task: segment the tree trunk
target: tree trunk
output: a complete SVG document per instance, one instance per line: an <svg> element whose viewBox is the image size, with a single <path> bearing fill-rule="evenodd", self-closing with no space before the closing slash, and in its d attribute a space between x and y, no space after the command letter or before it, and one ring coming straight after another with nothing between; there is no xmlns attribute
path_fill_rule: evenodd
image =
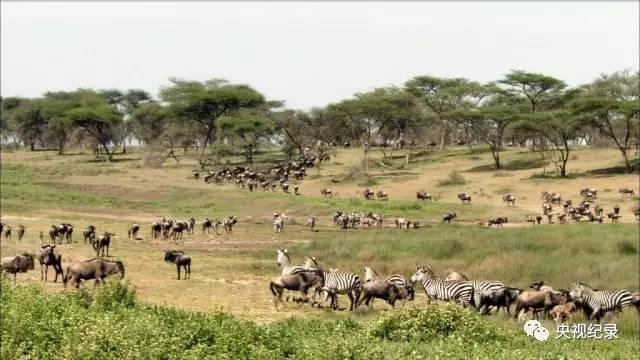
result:
<svg viewBox="0 0 640 360"><path fill-rule="evenodd" d="M205 158L205 153L208 145L211 140L212 130L208 129L207 128L207 133L203 141L203 142L199 157L200 170L204 170L205 167L207 163L207 161Z"/></svg>
<svg viewBox="0 0 640 360"><path fill-rule="evenodd" d="M626 170L628 173L632 173L633 171L633 167L632 169L631 163L628 157L628 152L626 148L622 149L621 147L620 151L622 152L624 158Z"/></svg>
<svg viewBox="0 0 640 360"><path fill-rule="evenodd" d="M35 142L33 141L31 141L30 146L30 151L35 151Z"/></svg>
<svg viewBox="0 0 640 360"><path fill-rule="evenodd" d="M492 154L497 171L498 170L502 169L501 168L500 158L499 153L497 150L492 149Z"/></svg>
<svg viewBox="0 0 640 360"><path fill-rule="evenodd" d="M444 150L445 148L446 134L447 136L446 125L446 121L443 120L442 123L441 133L440 146L440 150Z"/></svg>
<svg viewBox="0 0 640 360"><path fill-rule="evenodd" d="M369 145L365 145L364 154L364 159L365 165L364 163L365 173L366 177L368 178L369 175L368 170L368 161L369 149Z"/></svg>
<svg viewBox="0 0 640 360"><path fill-rule="evenodd" d="M107 157L108 162L111 162L113 159L113 152L109 151L109 150L106 143L102 143L103 150L104 150Z"/></svg>

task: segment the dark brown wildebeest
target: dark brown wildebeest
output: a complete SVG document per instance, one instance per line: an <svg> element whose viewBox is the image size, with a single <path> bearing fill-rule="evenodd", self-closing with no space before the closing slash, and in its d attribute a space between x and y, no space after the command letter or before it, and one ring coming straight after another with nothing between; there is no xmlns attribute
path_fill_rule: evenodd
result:
<svg viewBox="0 0 640 360"><path fill-rule="evenodd" d="M5 271L9 273L14 275L14 284L16 280L17 273L24 273L35 268L34 263L34 254L24 252L12 257L5 257L0 260L0 267Z"/></svg>
<svg viewBox="0 0 640 360"><path fill-rule="evenodd" d="M507 203L508 206L515 206L516 204L516 197L511 194L507 194L502 197L503 202Z"/></svg>
<svg viewBox="0 0 640 360"><path fill-rule="evenodd" d="M421 191L416 193L416 198L419 200L425 201L428 200L432 200L432 194L425 192Z"/></svg>
<svg viewBox="0 0 640 360"><path fill-rule="evenodd" d="M6 240L10 240L12 236L12 227L8 225L7 224L4 228L4 236Z"/></svg>
<svg viewBox="0 0 640 360"><path fill-rule="evenodd" d="M324 188L326 189L321 189L320 193L326 198L327 197L332 197L333 193L332 190L328 189Z"/></svg>
<svg viewBox="0 0 640 360"><path fill-rule="evenodd" d="M503 227L503 224L508 223L508 219L505 217L498 217L494 218L490 218L487 222L487 226L490 226L495 225L500 228Z"/></svg>
<svg viewBox="0 0 640 360"><path fill-rule="evenodd" d="M362 297L356 306L360 306L364 302L366 306L371 307L372 305L372 300L375 298L379 298L384 300L394 308L396 300L399 296L399 292L398 288L395 284L387 282L381 281L370 281L362 284Z"/></svg>
<svg viewBox="0 0 640 360"><path fill-rule="evenodd" d="M634 189L628 188L620 188L618 192L620 193L623 198L626 197L633 197L634 193Z"/></svg>
<svg viewBox="0 0 640 360"><path fill-rule="evenodd" d="M17 229L18 240L21 241L24 236L25 232L25 228L26 229L23 225L19 225L18 230Z"/></svg>
<svg viewBox="0 0 640 360"><path fill-rule="evenodd" d="M471 202L471 196L465 193L459 193L457 196L458 199L464 204L470 204Z"/></svg>
<svg viewBox="0 0 640 360"><path fill-rule="evenodd" d="M375 194L378 199L383 200L388 200L389 198L388 193L382 190L380 190L375 193Z"/></svg>
<svg viewBox="0 0 640 360"><path fill-rule="evenodd" d="M299 185L295 184L297 185L294 185L294 194L296 195L300 195L299 190Z"/></svg>
<svg viewBox="0 0 640 360"><path fill-rule="evenodd" d="M66 273L63 278L64 286L66 287L69 281L77 288L79 288L81 280L88 280L95 279L95 283L96 287L100 283L108 276L116 273L120 274L122 280L125 275L125 269L123 263L120 261L110 261L99 258L93 258L95 259L73 262L68 268Z"/></svg>
<svg viewBox="0 0 640 360"><path fill-rule="evenodd" d="M177 279L180 280L180 268L183 267L185 274L183 278L184 279L190 278L191 268L191 258L187 255L185 255L183 251L173 250L165 250L165 254L164 261L167 262L171 262L176 264L177 272Z"/></svg>
<svg viewBox="0 0 640 360"><path fill-rule="evenodd" d="M158 238L159 237L161 233L163 228L162 223L158 222L153 222L151 225L151 234L154 239Z"/></svg>
<svg viewBox="0 0 640 360"><path fill-rule="evenodd" d="M41 246L40 251L37 257L41 266L41 280L46 282L48 277L48 267L53 266L55 273L55 277L54 282L57 282L58 276L59 274L63 278L63 272L61 255L56 253L55 252L56 244L51 245L49 244Z"/></svg>
<svg viewBox="0 0 640 360"><path fill-rule="evenodd" d="M317 231L315 228L316 224L316 220L317 220L315 216L312 216L308 217L306 225L308 227L312 230L310 231Z"/></svg>
<svg viewBox="0 0 640 360"><path fill-rule="evenodd" d="M107 232L105 232L103 236L99 236L92 244L94 248L96 251L96 257L100 257L105 255L105 248L107 256L109 256L109 249L112 238L115 234ZM99 254L102 253L101 255Z"/></svg>
<svg viewBox="0 0 640 360"><path fill-rule="evenodd" d="M282 295L285 289L292 291L300 291L304 296L303 301L308 301L308 290L312 287L318 287L320 288L324 286L324 279L323 272L318 270L308 270L286 275L279 276L271 281L269 287L273 295L276 309L278 311L278 302L282 302Z"/></svg>
<svg viewBox="0 0 640 360"><path fill-rule="evenodd" d="M97 229L95 225L88 225L86 229L83 232L84 242L87 243L87 241L92 242L95 240L96 235L96 231Z"/></svg>
<svg viewBox="0 0 640 360"><path fill-rule="evenodd" d="M448 213L443 216L443 222L446 222L450 224L453 219L457 218L457 214L454 212L452 213Z"/></svg>
<svg viewBox="0 0 640 360"><path fill-rule="evenodd" d="M138 238L137 235L140 229L140 226L137 224L132 224L130 228L128 230L128 239L130 239L133 237L134 240Z"/></svg>

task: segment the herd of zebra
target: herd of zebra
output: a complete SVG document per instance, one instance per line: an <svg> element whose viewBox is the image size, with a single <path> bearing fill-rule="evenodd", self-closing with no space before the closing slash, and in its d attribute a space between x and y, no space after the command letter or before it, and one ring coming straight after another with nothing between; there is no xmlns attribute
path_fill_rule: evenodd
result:
<svg viewBox="0 0 640 360"><path fill-rule="evenodd" d="M439 278L429 266L420 266L408 279L399 274L381 276L371 267L366 267L363 278L352 272L341 272L336 269L327 269L320 265L315 257L307 257L303 264L297 265L292 264L288 249L277 249L276 262L280 269L280 275L269 283L276 310L285 290L302 292L302 296L292 299L297 302L310 302L312 306L322 307L329 299L331 308L338 309L338 294L348 295L350 303L349 310L353 310L363 303L370 307L374 298L384 299L392 308L397 300L414 301L414 285L419 284L423 289L429 303L433 300L456 302L463 306L476 308L484 314L489 314L494 307L497 315L502 307L505 313L510 315L511 306L515 304L514 318L525 318L529 312L537 319L540 313L550 316L557 322L570 321L574 312L580 308L588 319L594 319L599 322L607 315L615 316L626 307L633 306L640 312L640 292L632 293L626 290L602 291L578 282L572 284L570 290L561 289L555 290L541 281L530 284L530 291L508 286L497 280L469 280L467 276L456 270L451 270L445 278ZM311 289L313 294L309 295Z"/></svg>

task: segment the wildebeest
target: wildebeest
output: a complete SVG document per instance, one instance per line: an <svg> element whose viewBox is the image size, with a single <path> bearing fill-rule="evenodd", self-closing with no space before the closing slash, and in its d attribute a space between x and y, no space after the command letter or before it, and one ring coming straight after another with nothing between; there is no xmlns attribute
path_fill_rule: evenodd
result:
<svg viewBox="0 0 640 360"><path fill-rule="evenodd" d="M276 310L278 310L278 302L282 302L282 295L285 289L292 291L299 291L304 295L304 299L308 300L308 290L312 287L324 287L324 279L323 272L318 270L307 270L291 274L279 276L271 281L269 287L273 295Z"/></svg>
<svg viewBox="0 0 640 360"><path fill-rule="evenodd" d="M49 244L47 245L43 245L39 250L38 258L41 268L41 280L47 281L48 269L49 266L53 266L55 273L55 277L54 282L57 282L58 275L63 276L62 260L61 255L55 252L56 244L51 245Z"/></svg>
<svg viewBox="0 0 640 360"><path fill-rule="evenodd" d="M295 184L297 185L294 185L294 194L296 195L300 195L299 190L299 185Z"/></svg>
<svg viewBox="0 0 640 360"><path fill-rule="evenodd" d="M25 232L25 227L23 225L19 225L17 232L19 242L20 241L21 241L24 236Z"/></svg>
<svg viewBox="0 0 640 360"><path fill-rule="evenodd" d="M324 188L320 190L321 196L322 194L325 198L328 197L332 197L333 193L332 190Z"/></svg>
<svg viewBox="0 0 640 360"><path fill-rule="evenodd" d="M357 304L358 307L364 302L367 306L371 307L371 303L373 298L379 298L384 300L394 308L396 300L399 296L399 292L396 285L392 283L381 281L372 281L362 284L362 296L360 300Z"/></svg>
<svg viewBox="0 0 640 360"><path fill-rule="evenodd" d="M208 235L211 227L214 231L217 235L218 233L218 229L222 222L218 219L217 218L213 220L207 218L206 217L202 224L202 230L204 234L206 232Z"/></svg>
<svg viewBox="0 0 640 360"><path fill-rule="evenodd" d="M373 191L368 188L366 188L361 191L357 191L356 193L358 194L362 194L363 197L367 200L373 200L375 194L374 191Z"/></svg>
<svg viewBox="0 0 640 360"><path fill-rule="evenodd" d="M92 244L96 252L96 256L98 257L106 255L105 254L105 248L107 256L109 256L109 249L112 238L115 234L109 232L105 232L104 235L98 237ZM102 253L101 255L99 254Z"/></svg>
<svg viewBox="0 0 640 360"><path fill-rule="evenodd" d="M140 227L139 225L134 223L131 226L128 230L128 239L131 239L133 236L133 239L137 239L137 235L140 229Z"/></svg>
<svg viewBox="0 0 640 360"><path fill-rule="evenodd" d="M443 222L446 222L450 224L453 219L457 218L457 214L454 212L451 213L448 213L444 215L443 216Z"/></svg>
<svg viewBox="0 0 640 360"><path fill-rule="evenodd" d="M84 242L87 243L87 241L92 242L95 240L96 235L96 231L97 229L95 225L88 225L84 231L83 232Z"/></svg>
<svg viewBox="0 0 640 360"><path fill-rule="evenodd" d="M378 199L383 200L388 200L388 193L382 190L380 190L375 193L375 194Z"/></svg>
<svg viewBox="0 0 640 360"><path fill-rule="evenodd" d="M416 198L419 200L425 201L428 200L432 200L432 194L425 192L421 191L416 193Z"/></svg>
<svg viewBox="0 0 640 360"><path fill-rule="evenodd" d="M508 206L515 206L516 204L516 197L511 194L507 194L502 197L503 202L507 203Z"/></svg>
<svg viewBox="0 0 640 360"><path fill-rule="evenodd" d="M539 226L542 220L542 216L537 214L528 214L525 216L525 220L533 225L534 225L537 223Z"/></svg>
<svg viewBox="0 0 640 360"><path fill-rule="evenodd" d="M116 273L120 274L122 280L125 275L125 269L123 263L120 261L110 261L99 258L95 258L90 260L78 261L73 262L68 268L66 273L63 278L65 289L69 281L77 288L79 288L81 280L88 280L95 279L95 286L102 282L104 283L104 279L108 276Z"/></svg>
<svg viewBox="0 0 640 360"><path fill-rule="evenodd" d="M634 193L634 189L628 188L620 188L618 191L624 199L624 197L633 197Z"/></svg>
<svg viewBox="0 0 640 360"><path fill-rule="evenodd" d="M502 306L504 308L506 313L510 315L510 305L515 302L517 298L523 291L522 289L507 287L502 287L502 288L491 290L486 290L481 292L478 307L482 314L488 314L492 305L497 308L496 315Z"/></svg>
<svg viewBox="0 0 640 360"><path fill-rule="evenodd" d="M487 222L487 226L490 226L495 225L498 227L503 227L503 224L508 223L508 221L507 217L498 217L494 218L490 218Z"/></svg>
<svg viewBox="0 0 640 360"><path fill-rule="evenodd" d="M158 238L160 235L162 231L162 223L154 221L151 225L151 234L154 239Z"/></svg>
<svg viewBox="0 0 640 360"><path fill-rule="evenodd" d="M7 224L4 228L4 236L6 240L10 240L12 235L12 227L8 225Z"/></svg>
<svg viewBox="0 0 640 360"><path fill-rule="evenodd" d="M544 290L524 292L517 297L514 318L517 318L522 310L522 317L530 310L533 312L534 318L538 319L538 312L548 312L556 305L560 304L562 300L562 293L554 290L544 289Z"/></svg>
<svg viewBox="0 0 640 360"><path fill-rule="evenodd" d="M0 260L0 266L4 271L14 275L14 284L16 280L17 273L24 273L35 268L34 263L34 254L23 252L15 256L9 257L5 257Z"/></svg>
<svg viewBox="0 0 640 360"><path fill-rule="evenodd" d="M180 268L183 267L185 272L183 279L190 278L191 268L191 257L185 255L183 251L171 250L165 250L165 254L164 261L171 262L176 264L177 272L177 279L180 280Z"/></svg>
<svg viewBox="0 0 640 360"><path fill-rule="evenodd" d="M570 322L572 315L577 309L576 303L572 301L554 306L551 311L552 316L554 321L558 324L566 322Z"/></svg>
<svg viewBox="0 0 640 360"><path fill-rule="evenodd" d="M470 204L471 202L471 196L465 193L459 193L457 196L458 199L464 204Z"/></svg>

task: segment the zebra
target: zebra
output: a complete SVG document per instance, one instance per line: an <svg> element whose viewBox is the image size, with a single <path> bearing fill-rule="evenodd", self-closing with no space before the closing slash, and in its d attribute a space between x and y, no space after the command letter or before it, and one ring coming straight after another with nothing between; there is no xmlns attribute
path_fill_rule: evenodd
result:
<svg viewBox="0 0 640 360"><path fill-rule="evenodd" d="M196 223L196 221L195 217L191 217L188 221L187 233L191 235L193 235Z"/></svg>
<svg viewBox="0 0 640 360"><path fill-rule="evenodd" d="M324 286L320 289L316 289L316 293L319 290L323 291L324 295L323 302L326 302L327 298L331 295L331 306L334 310L338 308L337 294L347 294L350 301L350 311L353 311L360 297L362 290L362 284L360 278L357 274L350 272L338 272L337 269L324 270L318 263L314 257L310 258L308 256L304 266L306 270L316 270L322 272L324 279Z"/></svg>
<svg viewBox="0 0 640 360"><path fill-rule="evenodd" d="M479 307L480 303L480 296L483 291L491 291L499 289L505 287L505 286L502 282L490 280L474 280L470 281L467 276L460 272L456 270L450 271L444 281L468 281L472 286L474 291L473 298L473 307Z"/></svg>
<svg viewBox="0 0 640 360"><path fill-rule="evenodd" d="M286 275L293 274L307 270L304 266L300 265L291 265L291 260L288 254L288 250L286 249L277 249L277 256L276 260L278 265L281 269L281 275Z"/></svg>
<svg viewBox="0 0 640 360"><path fill-rule="evenodd" d="M606 312L612 312L616 315L619 310L621 312L624 307L633 305L633 296L628 290L604 291L597 291L585 284L577 282L579 283L573 283L573 287L569 294L572 299L575 299L587 304L594 310L592 315L596 320L598 324Z"/></svg>
<svg viewBox="0 0 640 360"><path fill-rule="evenodd" d="M408 283L405 278L401 275L397 274L392 275L388 276L382 281L394 284L400 286L406 286ZM382 279L381 277L373 268L365 266L365 274L363 278L363 282L368 282Z"/></svg>
<svg viewBox="0 0 640 360"><path fill-rule="evenodd" d="M274 231L276 234L280 233L284 231L284 214L274 213L273 216L273 225Z"/></svg>
<svg viewBox="0 0 640 360"><path fill-rule="evenodd" d="M446 281L437 277L430 267L426 266L427 267L417 267L415 272L410 279L412 283L420 282L424 289L428 299L428 304L433 299L450 301L451 300L457 300L466 308L472 300L473 291L473 287L469 281Z"/></svg>
<svg viewBox="0 0 640 360"><path fill-rule="evenodd" d="M237 222L237 218L236 216L232 216L227 219L224 219L223 224L222 222L223 229L224 229L226 233L232 233L232 228Z"/></svg>

